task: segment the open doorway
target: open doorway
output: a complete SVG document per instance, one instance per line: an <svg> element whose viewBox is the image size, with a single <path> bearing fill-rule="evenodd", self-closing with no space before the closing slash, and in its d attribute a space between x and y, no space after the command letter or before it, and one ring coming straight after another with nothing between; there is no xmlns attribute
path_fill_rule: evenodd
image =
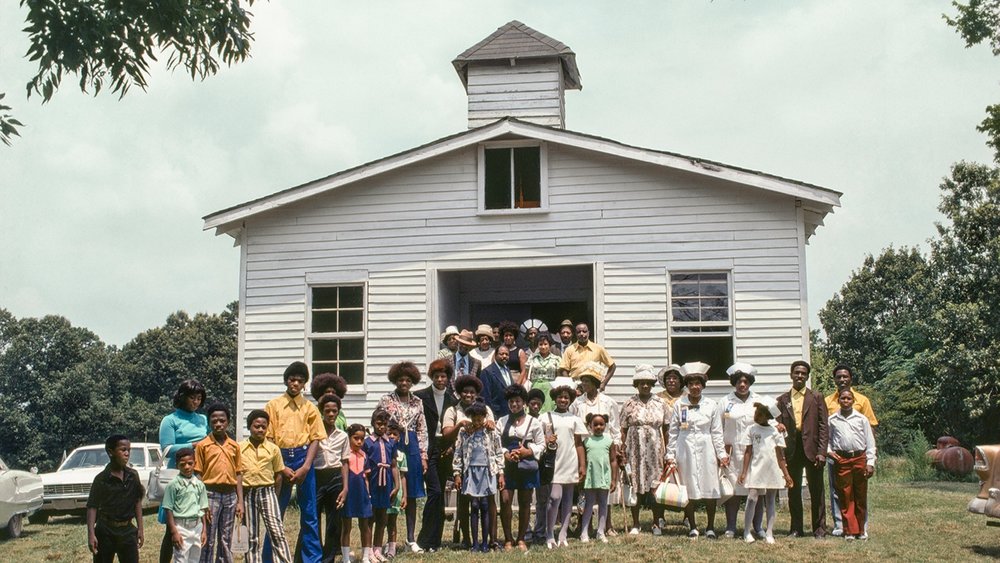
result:
<svg viewBox="0 0 1000 563"><path fill-rule="evenodd" d="M480 324L494 324L505 319L519 324L528 319L539 319L545 323L550 332L556 333L562 320L569 319L575 322L586 322L593 328L594 308L593 265L524 268L500 268L484 270L455 270L438 272L438 332L450 324L474 330Z"/></svg>

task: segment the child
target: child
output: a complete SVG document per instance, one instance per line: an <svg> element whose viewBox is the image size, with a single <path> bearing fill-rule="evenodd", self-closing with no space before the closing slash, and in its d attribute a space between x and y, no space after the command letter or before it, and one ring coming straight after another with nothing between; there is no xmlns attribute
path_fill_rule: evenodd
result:
<svg viewBox="0 0 1000 563"><path fill-rule="evenodd" d="M491 537L496 517L496 491L504 489L503 464L503 450L497 429L490 430L486 429L486 405L476 402L465 408L465 413L472 421L459 432L455 448L453 467L455 488L470 499L470 506L472 533L472 551L485 553L490 551L489 545L497 538ZM478 542L480 525L483 532L482 542Z"/></svg>
<svg viewBox="0 0 1000 563"><path fill-rule="evenodd" d="M281 520L276 490L281 489L282 473L284 466L280 450L272 443L264 439L269 425L269 417L265 411L257 409L250 412L246 420L249 438L239 443L245 499L249 549L245 557L246 563L257 563L262 561L262 534L259 527L259 519L263 519L267 535L273 546L273 557L281 563L291 563L292 557Z"/></svg>
<svg viewBox="0 0 1000 563"><path fill-rule="evenodd" d="M738 481L748 489L748 494L744 520L744 538L747 543L755 542L752 532L753 518L758 498L765 493L767 521L765 541L769 544L775 543L773 533L776 512L775 502L778 491L792 486L792 480L786 465L783 450L785 446L783 438L776 428L770 424L771 419L779 416L780 412L776 403L763 404L758 402L753 404L755 408L754 419L755 424L750 426L744 439L746 444L743 464Z"/></svg>
<svg viewBox="0 0 1000 563"><path fill-rule="evenodd" d="M174 563L198 563L206 538L208 499L205 485L194 474L195 454L192 448L182 448L175 453L176 466L180 473L166 487L162 504L166 514L167 526L174 549L173 558Z"/></svg>
<svg viewBox="0 0 1000 563"><path fill-rule="evenodd" d="M208 492L209 506L206 521L206 540L201 553L201 562L220 561L232 562L231 542L235 519L242 519L243 509L242 470L239 444L227 434L231 413L226 405L215 403L207 407L206 412L212 433L196 444L194 470L204 484Z"/></svg>
<svg viewBox="0 0 1000 563"><path fill-rule="evenodd" d="M373 434L364 440L364 449L371 471L368 477L372 508L374 515L374 546L372 560L376 562L384 561L381 550L386 524L386 511L392 506L392 499L398 491L399 476L396 461L397 442L389 439L386 434L390 416L387 410L375 409L371 419Z"/></svg>
<svg viewBox="0 0 1000 563"><path fill-rule="evenodd" d="M145 492L137 472L128 465L131 448L129 439L123 435L115 434L106 439L105 450L109 458L109 463L94 479L88 496L86 517L88 532L88 546L94 557L94 561L111 562L116 554L121 563L139 562L139 547L143 542L144 537L142 513L142 502Z"/></svg>
<svg viewBox="0 0 1000 563"><path fill-rule="evenodd" d="M371 559L371 546L372 538L369 522L373 514L367 478L371 471L364 450L366 431L365 426L358 424L353 424L347 429L349 449L342 461L342 473L343 489L338 498L338 505L341 509L342 522L341 541L342 563L351 563L350 550L351 518L357 518L363 549L363 563L369 563Z"/></svg>
<svg viewBox="0 0 1000 563"><path fill-rule="evenodd" d="M582 419L569 411L569 406L577 396L572 381L567 378L557 378L553 383L549 394L555 404L555 410L545 414L542 418L543 428L545 433L547 450L555 452L555 458L546 519L546 545L548 549L568 545L567 540L575 486L585 479L586 471L582 439L589 434ZM561 526L559 538L556 542L554 532L557 520Z"/></svg>
<svg viewBox="0 0 1000 563"><path fill-rule="evenodd" d="M837 394L840 410L829 417L829 427L830 435L828 455L834 459L835 479L835 486L840 503L845 540L868 539L864 529L867 512L867 480L873 475L876 458L876 446L869 419L854 409L854 392L850 389L844 389Z"/></svg>
<svg viewBox="0 0 1000 563"><path fill-rule="evenodd" d="M604 543L608 541L604 533L607 522L609 493L615 490L618 478L617 447L605 433L608 421L605 415L597 413L586 414L586 422L591 435L583 439L585 462L587 470L584 486L584 508L581 521L581 543L589 542L589 526L592 516L594 502L598 504L597 538Z"/></svg>
<svg viewBox="0 0 1000 563"><path fill-rule="evenodd" d="M327 437L320 441L314 463L316 478L318 514L325 520L325 530L322 549L324 561L331 561L340 550L341 518L337 504L337 500L343 488L342 471L342 460L349 451L347 433L338 426L341 419L341 399L335 393L320 395L319 404ZM315 380L320 381L320 375Z"/></svg>
<svg viewBox="0 0 1000 563"><path fill-rule="evenodd" d="M384 556L391 559L396 556L397 520L398 514L406 508L407 502L405 493L406 489L406 481L408 469L406 453L397 447L396 454L396 462L399 475L399 483L396 494L392 497L392 503L387 512L387 529L388 542ZM403 433L403 428L398 422L391 420L388 426L387 434L390 440L398 442Z"/></svg>
<svg viewBox="0 0 1000 563"><path fill-rule="evenodd" d="M539 470L540 486L534 490L535 498L535 522L526 538L526 541L543 542L545 537L545 524L548 500L554 468L554 457L547 448L539 461ZM528 393L528 411L529 415L539 420L542 415L541 411L546 402L546 395L541 389L532 387Z"/></svg>
<svg viewBox="0 0 1000 563"><path fill-rule="evenodd" d="M300 513L299 542L303 559L307 561L316 561L322 559L322 546L320 541L317 511L315 473L313 465L320 441L327 437L319 410L301 395L309 376L308 369L305 363L296 360L286 368L283 375L286 392L266 403L265 410L271 418L266 437L280 448L285 466L282 486L278 494L279 505L282 519L291 499L292 486L296 485L297 501ZM265 540L264 559L269 562L271 557L271 544Z"/></svg>

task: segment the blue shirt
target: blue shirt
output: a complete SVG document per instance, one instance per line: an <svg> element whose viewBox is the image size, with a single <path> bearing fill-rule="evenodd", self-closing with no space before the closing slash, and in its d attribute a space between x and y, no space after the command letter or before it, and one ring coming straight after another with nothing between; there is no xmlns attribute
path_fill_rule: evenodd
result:
<svg viewBox="0 0 1000 563"><path fill-rule="evenodd" d="M187 411L183 409L177 409L162 419L159 431L159 443L164 456L168 458L167 467L176 468L175 454L181 449L187 447L193 449L195 444L206 437L209 433L209 428L207 418L204 414Z"/></svg>

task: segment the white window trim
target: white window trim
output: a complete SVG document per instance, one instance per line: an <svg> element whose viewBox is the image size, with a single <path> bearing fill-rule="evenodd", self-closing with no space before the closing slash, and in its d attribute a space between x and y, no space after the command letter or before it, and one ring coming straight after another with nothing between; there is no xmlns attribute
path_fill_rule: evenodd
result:
<svg viewBox="0 0 1000 563"><path fill-rule="evenodd" d="M667 272L667 311L668 333L667 337L668 349L668 358L672 360L674 356L673 345L673 338L692 338L731 337L733 358L736 358L736 334L734 310L734 278L732 269L707 269L705 270L679 270ZM672 275L711 274L717 274L724 272L727 276L727 284L729 316L729 321L710 321L706 322L674 321L672 309L673 305L672 280ZM675 332L675 328L691 327L694 326L702 327L707 326L729 326L731 330L724 332Z"/></svg>
<svg viewBox="0 0 1000 563"><path fill-rule="evenodd" d="M478 144L477 205L478 215L489 216L516 215L549 212L548 189L547 143L534 140L513 140L509 141L495 141ZM529 147L539 147L540 185L540 208L485 209L485 149L492 149Z"/></svg>
<svg viewBox="0 0 1000 563"><path fill-rule="evenodd" d="M368 283L366 279L348 278L344 277L335 281L325 281L321 283L310 283L306 285L305 351L305 356L311 370L313 363L313 340L328 340L338 338L363 338L362 372L363 378L361 386L354 384L349 386L348 395L366 395L368 382L367 377L367 363L369 339L367 334L368 318ZM343 287L360 286L362 290L362 331L329 333L314 333L312 330L313 290L318 288Z"/></svg>

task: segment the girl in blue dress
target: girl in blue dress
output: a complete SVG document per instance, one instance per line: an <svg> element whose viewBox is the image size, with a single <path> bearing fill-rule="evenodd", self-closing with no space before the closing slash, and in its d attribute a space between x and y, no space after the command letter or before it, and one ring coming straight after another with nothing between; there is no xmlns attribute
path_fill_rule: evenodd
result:
<svg viewBox="0 0 1000 563"><path fill-rule="evenodd" d="M486 428L486 405L477 401L465 409L465 414L472 420L459 432L455 448L453 468L455 488L470 499L470 513L472 533L472 552L489 552L490 544L496 540L492 535L496 518L495 492L504 488L503 464L504 460L504 453L498 429L490 430ZM482 542L478 542L480 525L483 532Z"/></svg>
<svg viewBox="0 0 1000 563"><path fill-rule="evenodd" d="M387 511L392 505L392 499L398 491L399 476L396 459L397 442L388 438L387 431L391 416L386 410L377 409L373 414L371 419L373 435L366 438L363 446L369 468L368 482L374 519L374 545L372 561L380 562L385 560L381 551L387 520Z"/></svg>
<svg viewBox="0 0 1000 563"><path fill-rule="evenodd" d="M357 518L363 549L363 561L371 561L372 536L369 521L373 515L367 477L370 472L370 466L363 448L367 429L361 424L353 424L347 429L348 437L349 451L344 458L342 467L343 489L338 499L338 507L342 509L341 546L344 563L350 563L351 518Z"/></svg>

